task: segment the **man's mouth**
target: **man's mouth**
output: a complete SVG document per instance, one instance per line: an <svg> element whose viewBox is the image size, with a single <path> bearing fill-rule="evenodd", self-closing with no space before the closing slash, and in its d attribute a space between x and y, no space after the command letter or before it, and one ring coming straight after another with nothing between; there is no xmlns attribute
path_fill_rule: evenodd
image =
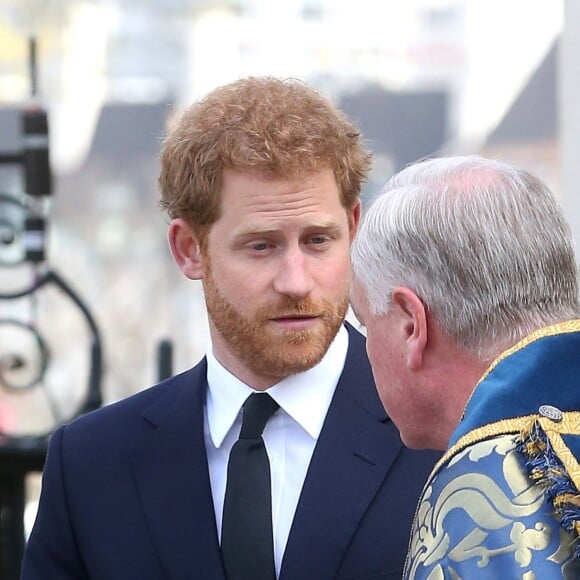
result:
<svg viewBox="0 0 580 580"><path fill-rule="evenodd" d="M316 321L318 320L319 316L314 314L294 313L287 313L270 318L272 322L283 327L283 328L291 330L303 330L311 328Z"/></svg>
<svg viewBox="0 0 580 580"><path fill-rule="evenodd" d="M279 314L271 318L271 320L284 320L291 319L289 320L310 319L316 318L319 316L313 313L287 313L283 314Z"/></svg>

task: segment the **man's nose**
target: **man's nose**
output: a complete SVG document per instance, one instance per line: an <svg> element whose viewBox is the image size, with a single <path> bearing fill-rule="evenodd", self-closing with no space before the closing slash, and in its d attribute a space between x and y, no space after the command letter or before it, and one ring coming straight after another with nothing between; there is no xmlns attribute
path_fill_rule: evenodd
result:
<svg viewBox="0 0 580 580"><path fill-rule="evenodd" d="M308 296L312 291L314 286L313 279L310 273L310 266L307 258L299 248L293 248L285 252L281 261L274 283L274 289L279 293L298 299Z"/></svg>

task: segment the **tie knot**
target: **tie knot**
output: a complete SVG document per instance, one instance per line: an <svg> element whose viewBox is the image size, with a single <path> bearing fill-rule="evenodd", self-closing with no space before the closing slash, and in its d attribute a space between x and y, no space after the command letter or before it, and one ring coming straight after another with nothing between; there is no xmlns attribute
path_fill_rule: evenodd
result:
<svg viewBox="0 0 580 580"><path fill-rule="evenodd" d="M261 437L264 427L269 419L280 406L273 400L271 396L266 393L253 393L246 401L243 406L243 413L242 426L240 434L240 438L255 439Z"/></svg>

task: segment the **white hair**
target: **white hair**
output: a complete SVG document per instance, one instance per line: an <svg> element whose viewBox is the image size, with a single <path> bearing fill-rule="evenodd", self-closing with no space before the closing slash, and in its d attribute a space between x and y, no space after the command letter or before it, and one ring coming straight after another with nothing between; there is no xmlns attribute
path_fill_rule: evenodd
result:
<svg viewBox="0 0 580 580"><path fill-rule="evenodd" d="M540 327L579 315L578 276L571 230L555 198L546 186L534 175L503 163L476 156L428 159L409 166L391 179L365 215L352 248L354 278L365 289L371 313L380 314L388 311L392 291L397 285L413 289L451 339L479 357L488 358Z"/></svg>

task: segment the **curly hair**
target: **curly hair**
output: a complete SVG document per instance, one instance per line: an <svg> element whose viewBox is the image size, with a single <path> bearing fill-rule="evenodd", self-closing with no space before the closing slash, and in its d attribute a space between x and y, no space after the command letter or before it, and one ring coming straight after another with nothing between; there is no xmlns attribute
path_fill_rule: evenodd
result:
<svg viewBox="0 0 580 580"><path fill-rule="evenodd" d="M221 181L224 169L253 170L271 178L294 178L328 168L333 170L341 195L341 203L348 210L356 204L371 164L371 153L363 146L360 132L332 102L299 80L268 77L249 77L218 88L187 109L165 139L162 147L160 176L161 206L171 218L184 217L200 234L219 218Z"/></svg>

